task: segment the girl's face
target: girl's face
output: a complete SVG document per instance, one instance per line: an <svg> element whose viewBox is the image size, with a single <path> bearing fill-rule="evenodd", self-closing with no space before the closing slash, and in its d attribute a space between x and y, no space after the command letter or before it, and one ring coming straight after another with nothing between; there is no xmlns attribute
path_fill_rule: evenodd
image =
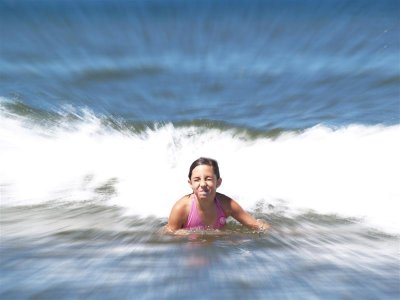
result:
<svg viewBox="0 0 400 300"><path fill-rule="evenodd" d="M193 169L191 179L188 181L194 193L199 200L205 199L214 200L216 192L216 190L220 185L222 181L221 177L218 181L214 172L213 167L208 165L199 165Z"/></svg>

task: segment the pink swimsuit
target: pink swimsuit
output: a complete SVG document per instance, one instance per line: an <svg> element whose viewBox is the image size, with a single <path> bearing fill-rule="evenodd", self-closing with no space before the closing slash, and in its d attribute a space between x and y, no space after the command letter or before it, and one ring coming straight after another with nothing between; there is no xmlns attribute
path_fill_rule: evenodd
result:
<svg viewBox="0 0 400 300"><path fill-rule="evenodd" d="M192 199L191 207L188 218L183 228L186 229L198 229L202 230L206 229L210 227L214 229L222 229L226 222L226 220L225 214L220 203L219 199L216 197L214 201L216 205L217 211L217 217L215 223L211 226L206 226L202 221L200 217L196 206L194 193L191 197Z"/></svg>

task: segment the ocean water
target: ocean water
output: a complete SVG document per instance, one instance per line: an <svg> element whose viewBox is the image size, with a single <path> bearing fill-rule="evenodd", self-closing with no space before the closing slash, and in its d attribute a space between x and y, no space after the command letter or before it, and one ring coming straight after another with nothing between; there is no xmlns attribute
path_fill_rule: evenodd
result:
<svg viewBox="0 0 400 300"><path fill-rule="evenodd" d="M288 1L110 1L27 1L0 0L0 299L400 299L400 260L399 183L400 157L400 5L398 1ZM180 237L162 234L173 202L190 191L187 181L188 166L201 155L218 159L223 180L219 191L233 197L248 211L273 225L268 233L252 232L231 219L224 231L195 232Z"/></svg>

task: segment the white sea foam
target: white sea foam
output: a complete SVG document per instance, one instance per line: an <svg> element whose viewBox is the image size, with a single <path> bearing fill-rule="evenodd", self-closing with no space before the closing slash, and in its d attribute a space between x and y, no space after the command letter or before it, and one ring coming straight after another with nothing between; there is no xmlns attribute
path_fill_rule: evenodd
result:
<svg viewBox="0 0 400 300"><path fill-rule="evenodd" d="M0 184L2 205L26 205L42 203L49 201L83 201L93 199L104 199L105 203L125 207L129 213L144 216L153 215L166 218L174 202L184 194L191 192L187 183L187 172L192 161L201 156L213 157L219 161L223 183L219 191L234 197L244 208L252 210L260 199L270 204L283 199L292 211L299 209L311 209L321 213L335 213L343 216L363 218L367 223L391 232L400 233L399 210L400 126L365 126L353 125L345 128L333 129L322 126L311 128L301 133L287 133L275 138L242 139L229 130L212 129L205 131L195 127L177 128L170 124L138 134L127 131L118 131L100 124L100 119L87 112L79 124L75 124L73 130L68 130L68 124L51 128L35 125L19 116L10 117L2 113L0 117Z"/></svg>

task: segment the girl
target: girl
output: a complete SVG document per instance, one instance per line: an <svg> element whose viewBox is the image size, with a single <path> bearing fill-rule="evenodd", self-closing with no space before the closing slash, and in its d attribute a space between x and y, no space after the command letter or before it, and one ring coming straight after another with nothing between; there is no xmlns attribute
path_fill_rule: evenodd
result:
<svg viewBox="0 0 400 300"><path fill-rule="evenodd" d="M221 185L222 181L220 177L219 169L217 161L213 159L201 157L192 163L189 170L188 181L193 193L185 196L176 202L171 211L166 229L170 232L175 232L180 229L222 229L226 223L226 219L231 216L244 225L252 229L259 230L265 230L269 228L268 224L260 220L257 220L249 214L234 200L225 195L216 192L217 188Z"/></svg>

